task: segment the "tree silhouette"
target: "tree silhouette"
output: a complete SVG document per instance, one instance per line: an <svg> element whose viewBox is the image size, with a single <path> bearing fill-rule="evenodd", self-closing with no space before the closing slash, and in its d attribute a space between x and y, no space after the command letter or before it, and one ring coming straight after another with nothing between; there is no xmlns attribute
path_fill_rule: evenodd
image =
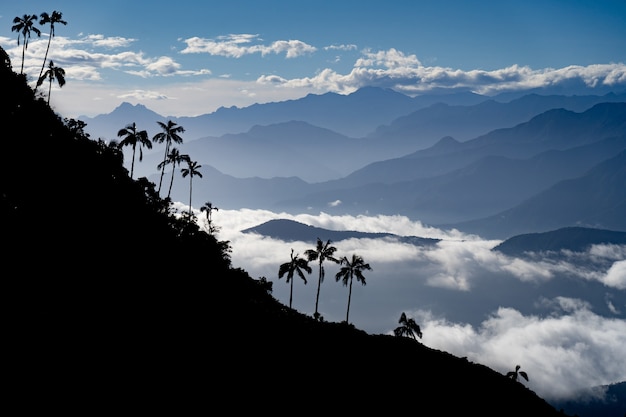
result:
<svg viewBox="0 0 626 417"><path fill-rule="evenodd" d="M168 164L172 164L172 172L167 198L170 198L175 173L176 165L180 165L183 162L187 162L189 159L189 155L185 154L181 154L177 148L172 148L169 153L166 160L158 165L158 169L162 168Z"/></svg>
<svg viewBox="0 0 626 417"><path fill-rule="evenodd" d="M200 209L201 212L206 212L206 216L208 224L208 230L210 234L212 234L217 231L217 228L213 226L212 221L211 215L213 211L219 211L219 208L213 205L211 202L207 201Z"/></svg>
<svg viewBox="0 0 626 417"><path fill-rule="evenodd" d="M143 157L142 147L144 146L151 150L152 146L152 142L149 139L146 130L137 131L136 125L133 121L133 123L118 131L117 136L123 138L118 145L121 147L128 146L132 146L131 179L133 178L134 167L136 148L139 144L139 161L142 161Z"/></svg>
<svg viewBox="0 0 626 417"><path fill-rule="evenodd" d="M41 35L41 31L33 25L37 22L37 15L35 14L31 15L25 14L22 17L16 16L13 21L14 24L11 29L14 32L18 32L18 47L20 44L20 37L23 37L22 60L20 74L23 74L24 63L25 57L25 50L27 49L29 40L31 35L31 32L35 32L39 36ZM44 63L45 66L45 60Z"/></svg>
<svg viewBox="0 0 626 417"><path fill-rule="evenodd" d="M422 333L420 327L413 318L407 318L406 313L402 312L399 322L401 325L394 329L394 334L399 337L404 336L411 337L415 340L417 340L416 336L422 339Z"/></svg>
<svg viewBox="0 0 626 417"><path fill-rule="evenodd" d="M50 60L48 68L39 78L37 81L37 88L44 82L46 78L49 79L49 90L47 102L49 104L50 100L52 83L55 79L58 83L59 87L63 87L66 83L65 78L65 72L63 68L57 67L54 64L52 60Z"/></svg>
<svg viewBox="0 0 626 417"><path fill-rule="evenodd" d="M190 220L192 217L192 180L194 176L198 176L202 179L202 175L199 169L202 166L197 164L197 161L192 161L188 157L186 160L188 167L186 168L182 168L181 171L183 178L187 177L189 174L190 180L190 184L189 207L189 212Z"/></svg>
<svg viewBox="0 0 626 417"><path fill-rule="evenodd" d="M185 130L183 127L172 121L168 120L167 124L161 122L157 122L163 131L156 134L152 140L156 143L161 143L165 142L165 150L163 162L159 165L161 172L159 184L157 193L160 193L163 179L166 162L172 142L181 144L183 140L179 133L183 133Z"/></svg>
<svg viewBox="0 0 626 417"><path fill-rule="evenodd" d="M55 24L59 23L65 25L68 23L62 19L62 13L57 11L53 11L51 15L46 12L41 13L41 18L39 22L40 25L50 24L50 29L48 42L46 51L40 72L39 77L40 79L43 74L50 46L51 40L55 35Z"/></svg>
<svg viewBox="0 0 626 417"><path fill-rule="evenodd" d="M280 265L278 275L281 279L286 273L286 281L288 284L291 280L290 296L289 301L289 307L292 308L293 280L295 274L297 274L307 285L307 281L304 275L303 270L310 274L312 272L312 268L308 264L307 260L299 257L299 253L294 255L294 251L292 247L291 252L291 260L287 262Z"/></svg>
<svg viewBox="0 0 626 417"><path fill-rule="evenodd" d="M530 381L529 380L527 373L523 371L518 371L521 367L520 365L516 365L516 367L514 371L509 371L505 376L509 377L515 381L518 381L518 376L522 376L526 381Z"/></svg>
<svg viewBox="0 0 626 417"><path fill-rule="evenodd" d="M363 274L363 270L372 270L369 264L364 262L363 258L360 255L352 254L351 262L347 257L343 257L340 262L341 266L340 271L335 275L336 281L342 280L345 287L349 284L348 307L347 305L346 323L349 323L349 314L351 298L352 284L354 277L364 285L366 284Z"/></svg>
<svg viewBox="0 0 626 417"><path fill-rule="evenodd" d="M323 265L324 260L328 260L332 262L339 263L340 261L333 256L337 249L337 248L331 245L331 240L328 240L325 244L318 236L317 241L316 249L307 249L304 254L307 256L308 261L313 261L317 260L319 265L319 272L314 317L317 321L320 316L318 310L318 306L321 283L323 282L325 275L325 271Z"/></svg>

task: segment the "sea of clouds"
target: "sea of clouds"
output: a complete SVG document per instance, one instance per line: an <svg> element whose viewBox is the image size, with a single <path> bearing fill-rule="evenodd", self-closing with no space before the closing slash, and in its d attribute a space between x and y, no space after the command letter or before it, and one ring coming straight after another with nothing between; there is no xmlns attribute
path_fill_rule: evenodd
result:
<svg viewBox="0 0 626 417"><path fill-rule="evenodd" d="M218 210L211 212L212 222L218 227L217 238L230 242L232 265L246 270L253 279L264 277L273 283L272 295L288 307L291 285L278 276L279 265L290 260L291 248L302 257L305 250L315 248L317 242L286 242L240 231L274 219L288 219L331 230L353 230L365 232L386 232L404 236L414 236L442 239L436 246L418 246L389 239L350 239L331 243L337 248L336 257L360 255L373 269L364 273L366 284L354 281L348 316L348 288L334 279L339 267L329 261L324 264L326 274L320 290L319 311L325 321L340 322L346 319L356 327L372 334L392 334L403 311L420 325L423 336L419 341L429 347L445 351L504 373L518 366L529 375L529 381L521 381L546 400L558 400L590 394L589 387L626 381L626 245L597 245L586 253L561 253L559 257L537 255L523 259L509 257L492 250L500 241L484 239L454 230L439 230L401 216L332 216L324 213L293 215L262 210ZM307 283L295 276L292 308L313 316L318 280L318 263L311 262L312 274L306 276ZM198 222L206 226L206 213L197 211Z"/></svg>

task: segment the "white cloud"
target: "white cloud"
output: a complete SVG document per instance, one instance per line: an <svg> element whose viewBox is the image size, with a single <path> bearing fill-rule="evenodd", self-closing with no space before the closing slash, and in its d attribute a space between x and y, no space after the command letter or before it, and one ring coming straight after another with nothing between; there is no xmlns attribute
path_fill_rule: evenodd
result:
<svg viewBox="0 0 626 417"><path fill-rule="evenodd" d="M299 40L283 40L275 41L268 45L256 44L252 45L251 42L259 40L258 35L246 34L235 34L221 37L216 40L194 37L183 40L188 46L181 51L181 54L202 53L233 58L240 58L245 55L256 54L263 56L270 54L279 54L284 53L287 58L294 58L309 53L315 52L318 49Z"/></svg>
<svg viewBox="0 0 626 417"><path fill-rule="evenodd" d="M394 240L350 239L334 243L338 255L357 253L373 267L366 275L367 286L354 286L350 314L351 322L367 332L391 334L402 311L416 319L424 335L420 341L426 345L486 365L499 372L506 373L518 363L531 379L526 385L545 399L556 399L579 394L592 386L626 380L626 369L615 365L626 356L626 320L622 311L608 307L617 305L624 311L625 292L614 286L605 286L576 272L578 265L557 264L530 258L522 262L490 250L500 241L490 241L456 231L435 229L401 216L333 216L325 213L292 215L261 210L219 210L212 218L221 229L218 238L232 242L232 263L248 271L253 278L265 277L274 282L273 295L284 303L288 303L288 286L277 278L277 267L289 257L291 248L300 253L313 246L315 242L286 242L238 232L276 218L289 219L331 230L353 230L367 232L382 232L443 239L438 245L424 247L400 243ZM320 310L327 321L345 320L346 288L334 281L335 265L327 265L327 278L321 289ZM297 281L294 290L294 308L306 314L312 314L316 286ZM618 255L623 248L596 247L587 254L588 258ZM594 281L602 302L596 305L589 283ZM542 288L565 274L567 278L560 285ZM579 285L582 289L576 297L559 293L570 293ZM596 311L607 309L603 316ZM544 268L552 269L546 274Z"/></svg>

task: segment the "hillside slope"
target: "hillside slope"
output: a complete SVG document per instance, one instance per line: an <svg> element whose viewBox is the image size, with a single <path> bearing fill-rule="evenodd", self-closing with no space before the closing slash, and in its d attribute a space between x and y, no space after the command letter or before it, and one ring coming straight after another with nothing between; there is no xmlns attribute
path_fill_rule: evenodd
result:
<svg viewBox="0 0 626 417"><path fill-rule="evenodd" d="M147 179L132 180L123 167L119 149L87 138L79 122L62 119L32 93L24 78L5 66L0 69L0 113L5 126L5 159L0 177L0 225L3 241L3 271L6 299L5 354L9 361L5 377L10 383L4 394L26 412L57 411L65 413L150 412L185 414L227 409L229 413L246 412L282 414L325 412L414 412L416 407L440 414L470 413L485 416L500 416L505 408L520 416L553 416L562 415L522 384L486 367L425 346L410 338L368 334L346 323L322 323L279 304L271 295L271 286L230 264L228 242L220 242L184 217L178 218L170 212L169 202L160 199Z"/></svg>

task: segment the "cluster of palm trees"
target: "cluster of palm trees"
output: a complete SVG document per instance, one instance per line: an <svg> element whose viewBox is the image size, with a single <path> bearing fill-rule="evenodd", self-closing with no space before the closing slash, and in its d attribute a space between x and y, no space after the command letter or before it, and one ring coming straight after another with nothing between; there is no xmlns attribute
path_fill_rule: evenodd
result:
<svg viewBox="0 0 626 417"><path fill-rule="evenodd" d="M188 164L180 170L183 178L189 176L190 180L189 209L189 214L190 220L193 216L192 207L192 185L193 177L202 177L200 170L201 166L197 161L193 161L188 154L182 154L173 144L182 143L183 139L180 135L185 131L184 127L179 125L169 119L166 123L158 121L156 122L162 130L150 139L146 130L138 130L135 122L129 124L118 131L117 135L121 140L118 145L121 148L127 146L132 147L132 156L130 176L132 180L134 173L134 168L137 149L139 152L139 161L143 161L143 148L152 149L153 143L165 143L165 151L163 161L158 164L157 168L161 171L159 183L157 191L160 195L162 186L165 167L172 164L172 173L166 199L170 199L176 166L184 163ZM206 203L207 207L203 211L208 210L207 215L210 230L216 231L211 225L210 212L218 209L210 203Z"/></svg>
<svg viewBox="0 0 626 417"><path fill-rule="evenodd" d="M22 39L22 60L20 74L23 74L24 69L25 53L28 47L29 41L32 33L35 33L38 37L41 36L41 30L34 25L38 23L41 25L49 25L50 27L48 42L41 69L36 84L35 91L41 86L46 79L49 81L48 102L49 105L52 84L55 79L61 88L65 85L65 69L55 66L53 60L49 60L46 71L46 63L52 38L55 36L55 25L60 24L66 25L68 23L62 18L62 13L55 10L51 14L44 12L39 15L35 14L25 14L22 16L16 16L13 20L13 25L11 30L18 33L17 41L19 46Z"/></svg>
<svg viewBox="0 0 626 417"><path fill-rule="evenodd" d="M303 272L312 273L312 269L308 264L312 261L317 261L319 273L318 278L318 284L316 296L314 318L317 320L323 320L318 310L319 300L320 288L325 276L324 261L329 261L340 265L340 269L335 276L336 281L342 281L343 285L349 287L347 309L345 322L349 324L349 317L352 287L353 280L355 278L364 285L366 284L365 277L362 272L373 269L360 255L354 254L349 258L345 256L337 259L334 255L337 249L336 247L331 245L331 240L323 241L317 237L317 244L315 248L309 249L304 252L305 257L302 257L291 248L291 260L280 265L278 275L279 279L286 275L286 282L291 284L290 292L289 307L292 308L293 285L295 275L298 275L306 285L307 281Z"/></svg>

